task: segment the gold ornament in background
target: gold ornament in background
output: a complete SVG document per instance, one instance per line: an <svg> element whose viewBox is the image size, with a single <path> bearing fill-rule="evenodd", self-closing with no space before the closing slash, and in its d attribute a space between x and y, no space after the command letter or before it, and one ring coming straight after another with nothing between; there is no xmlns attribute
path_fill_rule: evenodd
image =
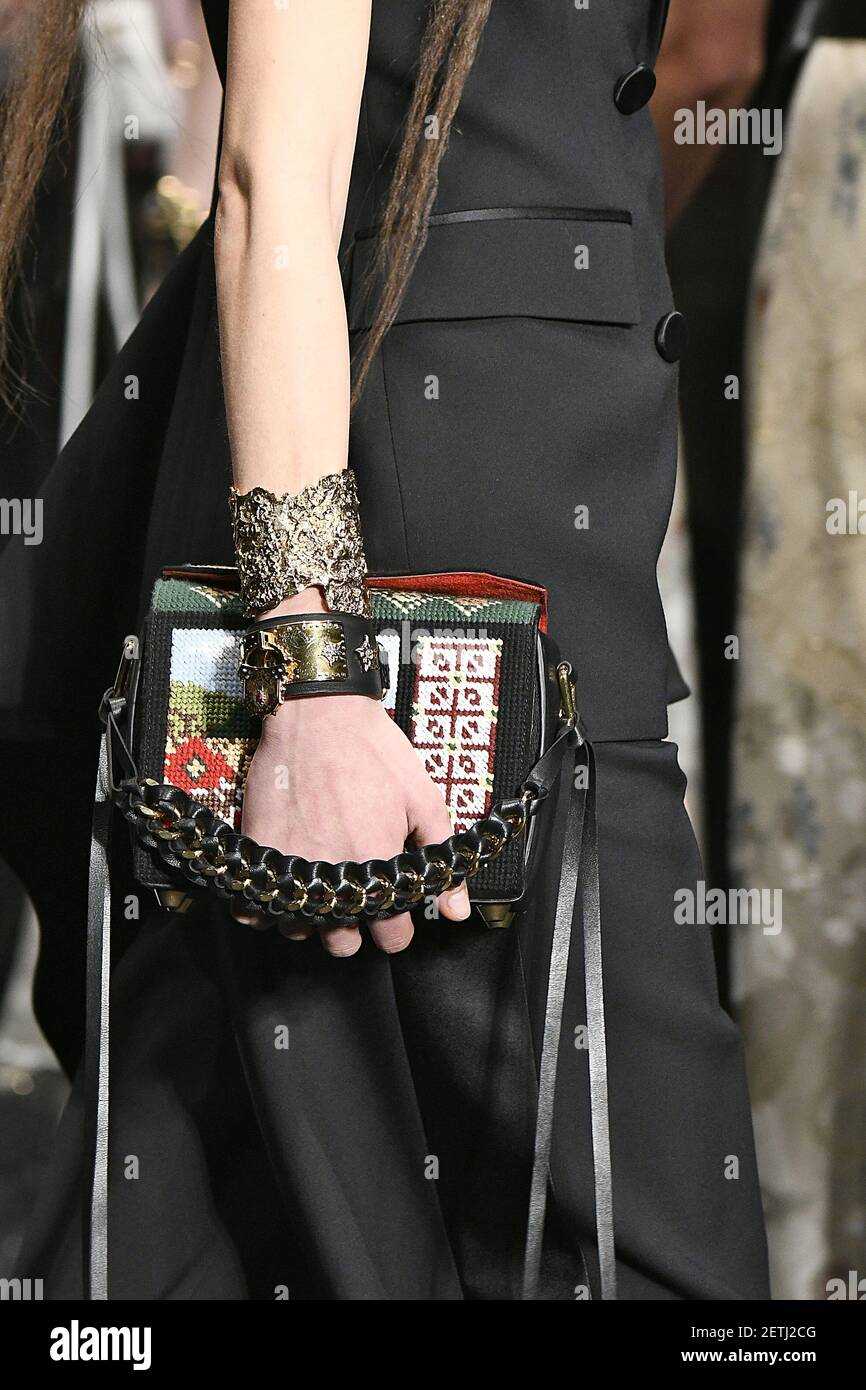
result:
<svg viewBox="0 0 866 1390"><path fill-rule="evenodd" d="M155 187L155 205L149 220L151 230L158 235L171 238L178 251L182 251L192 240L207 215L201 206L198 191L185 185L175 175L167 174L160 178Z"/></svg>
<svg viewBox="0 0 866 1390"><path fill-rule="evenodd" d="M169 78L174 85L182 90L187 91L194 89L200 83L202 72L203 54L201 45L192 39L181 39L173 46L169 67Z"/></svg>

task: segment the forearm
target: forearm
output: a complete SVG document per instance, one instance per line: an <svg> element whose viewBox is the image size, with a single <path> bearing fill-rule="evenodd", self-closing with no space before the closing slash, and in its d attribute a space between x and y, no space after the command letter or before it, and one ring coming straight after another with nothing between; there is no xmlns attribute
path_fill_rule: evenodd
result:
<svg viewBox="0 0 866 1390"><path fill-rule="evenodd" d="M362 95L371 18L371 0L294 0L286 7L269 0L248 0L230 7L228 71L216 234L216 273L224 388L235 485L243 493L258 485L274 492L293 492L346 466L350 394L348 336L338 259Z"/></svg>
<svg viewBox="0 0 866 1390"><path fill-rule="evenodd" d="M298 494L327 475L340 474L347 464L350 403L349 341L338 257L359 118L371 17L371 0L295 0L287 8L266 0L247 0L230 8L228 73L216 226L215 261L224 393L236 493L246 495L258 486L273 494ZM285 552L286 584L269 560L247 591L251 606L260 610L275 602L281 589L288 607L320 607L322 595L310 587L295 595L302 580L292 555ZM357 508L348 474L336 485L326 485L333 518L347 519L341 541L356 545ZM257 499L234 498L235 543L249 546L249 523L258 526ZM351 586L338 588L339 601L364 602L357 586L364 556L357 536L360 569L354 568ZM328 555L312 567L320 575L328 573ZM285 521L288 504L268 502ZM340 564L339 546L331 558Z"/></svg>
<svg viewBox="0 0 866 1390"><path fill-rule="evenodd" d="M274 492L297 492L312 481L346 467L349 418L349 351L345 309L330 211L309 198L293 197L291 189L243 189L230 176L221 182L216 231L216 266L223 379L235 487L243 493L258 485Z"/></svg>

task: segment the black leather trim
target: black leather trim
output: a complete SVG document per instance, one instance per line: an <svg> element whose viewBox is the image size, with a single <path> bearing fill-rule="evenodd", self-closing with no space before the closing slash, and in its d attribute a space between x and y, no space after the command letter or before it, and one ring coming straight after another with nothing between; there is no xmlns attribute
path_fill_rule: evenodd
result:
<svg viewBox="0 0 866 1390"><path fill-rule="evenodd" d="M490 208L440 214L433 220L395 322L523 317L629 326L640 322L640 305L634 261L631 216L627 210L549 208ZM364 235L355 242L348 301L349 328L353 331L370 327L378 300L376 286L367 284L376 239ZM576 266L576 247L586 247L588 264L583 268Z"/></svg>
<svg viewBox="0 0 866 1390"><path fill-rule="evenodd" d="M459 210L431 215L428 221L428 227L444 226L475 222L542 219L551 220L617 222L632 224L632 214L627 210L558 207L527 207L513 206ZM359 242L375 236L379 228L369 226L356 234L355 241Z"/></svg>

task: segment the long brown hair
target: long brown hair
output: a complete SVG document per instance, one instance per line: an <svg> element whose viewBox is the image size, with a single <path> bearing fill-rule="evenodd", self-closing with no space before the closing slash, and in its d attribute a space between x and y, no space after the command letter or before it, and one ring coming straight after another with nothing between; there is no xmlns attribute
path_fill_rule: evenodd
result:
<svg viewBox="0 0 866 1390"><path fill-rule="evenodd" d="M23 243L31 220L35 196L51 144L75 55L81 19L86 7L86 0L30 0L21 21L21 33L16 36L16 54L0 107L0 396L10 407L17 405L17 395L9 380L10 335L9 314L11 296L20 271Z"/></svg>
<svg viewBox="0 0 866 1390"><path fill-rule="evenodd" d="M437 187L439 165L448 143L453 121L493 0L433 0L419 60L418 72L392 180L383 212L373 271L383 285L376 315L357 359L352 402L359 398L371 364L394 320L415 263L425 241L427 224ZM9 347L8 311L11 294L20 269L21 247L31 217L34 199L74 59L78 29L88 0L30 0L27 31L20 44L13 75L4 95L0 117L0 395L7 399Z"/></svg>
<svg viewBox="0 0 866 1390"><path fill-rule="evenodd" d="M422 46L417 77L391 184L383 212L377 248L372 264L373 277L381 277L382 290L374 321L359 356L354 378L353 405L360 396L374 357L396 316L414 265L425 243L429 216L437 192L439 166L447 145L457 108L491 9L492 0L434 0ZM428 118L436 118L431 131L427 124ZM426 138L429 129L434 138Z"/></svg>

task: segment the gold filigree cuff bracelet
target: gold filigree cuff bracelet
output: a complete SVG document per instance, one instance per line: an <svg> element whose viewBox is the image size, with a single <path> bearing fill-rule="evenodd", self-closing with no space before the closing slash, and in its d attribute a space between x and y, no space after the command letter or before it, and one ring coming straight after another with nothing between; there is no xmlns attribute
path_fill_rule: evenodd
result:
<svg viewBox="0 0 866 1390"><path fill-rule="evenodd" d="M355 476L348 468L320 479L295 494L275 494L259 486L244 494L230 488L230 509L244 611L248 618L276 607L281 601L313 585L321 586L330 609L369 617L370 610L365 587L366 569Z"/></svg>

